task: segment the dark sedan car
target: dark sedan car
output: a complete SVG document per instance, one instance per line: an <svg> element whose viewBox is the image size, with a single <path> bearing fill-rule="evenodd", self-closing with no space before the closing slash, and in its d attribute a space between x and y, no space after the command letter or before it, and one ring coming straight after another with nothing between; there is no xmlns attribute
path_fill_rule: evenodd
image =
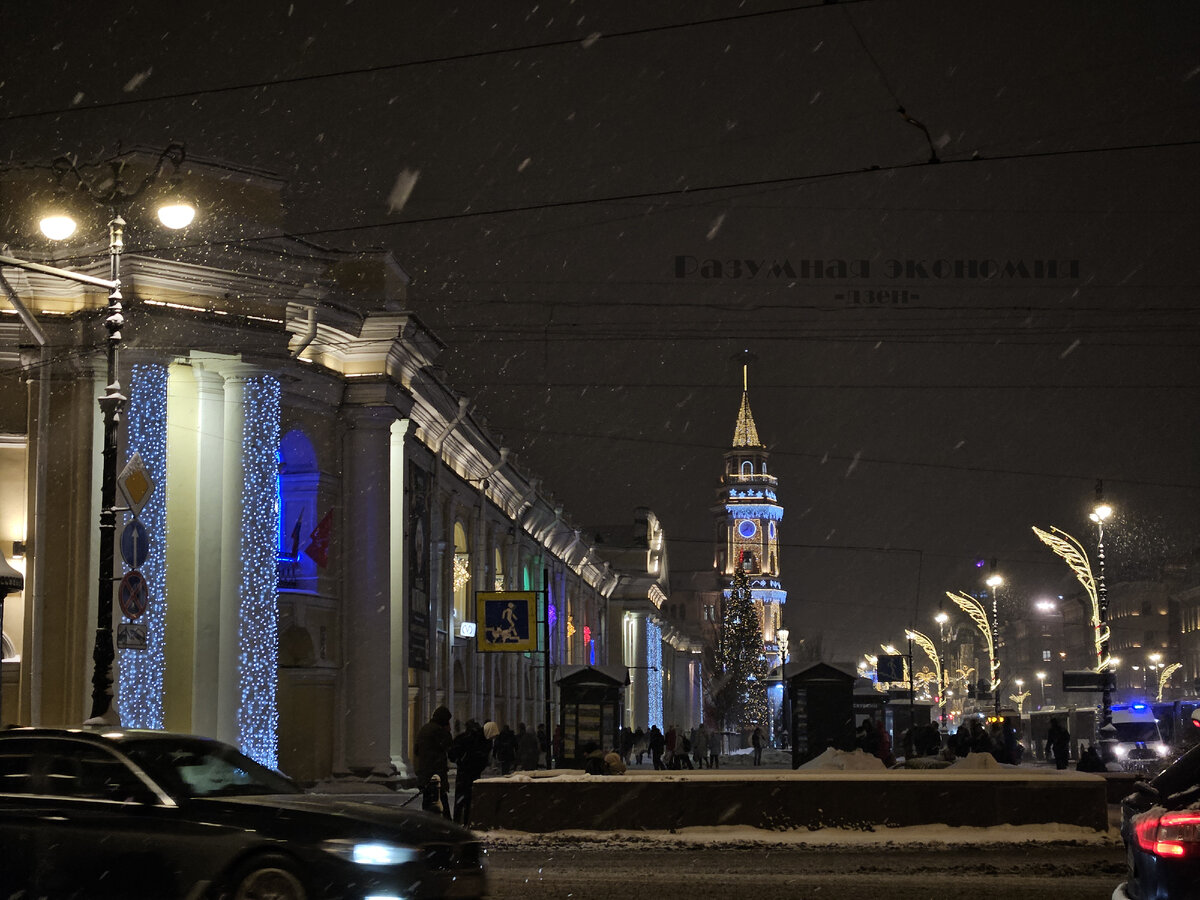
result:
<svg viewBox="0 0 1200 900"><path fill-rule="evenodd" d="M398 807L308 792L220 741L163 732L111 729L18 729L0 731L0 897L274 898L278 900L456 897L486 897L485 853L473 833L440 817Z"/></svg>
<svg viewBox="0 0 1200 900"><path fill-rule="evenodd" d="M1122 836L1126 848L1128 867L1127 880L1116 889L1112 900L1200 900L1200 746L1195 746L1147 784L1139 783L1134 792L1122 801Z"/></svg>

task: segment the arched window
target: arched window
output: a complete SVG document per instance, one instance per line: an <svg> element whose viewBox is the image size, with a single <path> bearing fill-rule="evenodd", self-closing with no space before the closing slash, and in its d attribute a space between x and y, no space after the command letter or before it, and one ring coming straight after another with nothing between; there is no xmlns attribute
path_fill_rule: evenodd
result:
<svg viewBox="0 0 1200 900"><path fill-rule="evenodd" d="M312 443L301 430L291 430L281 437L279 450L280 531L278 549L278 587L284 590L316 590L317 562L304 551L313 543L312 534L320 525L317 497L320 475Z"/></svg>
<svg viewBox="0 0 1200 900"><path fill-rule="evenodd" d="M741 475L746 476L753 475L753 463L748 460L741 462Z"/></svg>
<svg viewBox="0 0 1200 900"><path fill-rule="evenodd" d="M473 616L468 617L469 609L469 600L472 589L472 578L469 547L467 542L466 531L461 521L454 524L453 589L453 606L451 628L455 635L459 635L459 627L461 623L474 620Z"/></svg>

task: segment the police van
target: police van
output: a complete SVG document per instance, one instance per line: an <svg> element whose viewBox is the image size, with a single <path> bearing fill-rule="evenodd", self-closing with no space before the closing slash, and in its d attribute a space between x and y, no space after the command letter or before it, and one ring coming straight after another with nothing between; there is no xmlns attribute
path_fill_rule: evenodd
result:
<svg viewBox="0 0 1200 900"><path fill-rule="evenodd" d="M1132 771L1156 771L1165 764L1170 754L1169 747L1164 741L1152 709L1148 703L1136 703L1116 705L1111 708L1111 720L1115 730L1113 737L1115 741L1114 752L1117 760L1124 769Z"/></svg>

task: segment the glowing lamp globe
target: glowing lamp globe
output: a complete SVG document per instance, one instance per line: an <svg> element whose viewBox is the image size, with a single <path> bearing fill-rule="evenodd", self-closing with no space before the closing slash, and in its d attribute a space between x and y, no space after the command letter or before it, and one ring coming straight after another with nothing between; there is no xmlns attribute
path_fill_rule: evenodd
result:
<svg viewBox="0 0 1200 900"><path fill-rule="evenodd" d="M42 218L39 223L40 229L45 236L51 240L60 241L70 237L75 231L77 226L75 221L70 216L60 213L53 213Z"/></svg>
<svg viewBox="0 0 1200 900"><path fill-rule="evenodd" d="M166 227L174 230L178 230L186 227L192 223L196 214L196 208L188 202L173 202L159 207L158 216L161 223Z"/></svg>

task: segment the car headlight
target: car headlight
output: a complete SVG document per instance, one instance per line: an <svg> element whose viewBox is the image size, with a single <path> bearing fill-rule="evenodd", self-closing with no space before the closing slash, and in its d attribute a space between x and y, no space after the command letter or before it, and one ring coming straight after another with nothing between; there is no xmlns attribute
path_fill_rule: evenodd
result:
<svg viewBox="0 0 1200 900"><path fill-rule="evenodd" d="M1124 758L1128 753L1128 748L1122 745L1118 744L1114 748L1114 753L1117 758Z"/></svg>
<svg viewBox="0 0 1200 900"><path fill-rule="evenodd" d="M1154 748L1160 757L1165 757L1169 755L1169 747L1164 743L1159 743L1154 745Z"/></svg>
<svg viewBox="0 0 1200 900"><path fill-rule="evenodd" d="M421 858L418 850L386 841L366 840L335 839L322 842L322 849L342 859L364 866L391 866L414 862Z"/></svg>

